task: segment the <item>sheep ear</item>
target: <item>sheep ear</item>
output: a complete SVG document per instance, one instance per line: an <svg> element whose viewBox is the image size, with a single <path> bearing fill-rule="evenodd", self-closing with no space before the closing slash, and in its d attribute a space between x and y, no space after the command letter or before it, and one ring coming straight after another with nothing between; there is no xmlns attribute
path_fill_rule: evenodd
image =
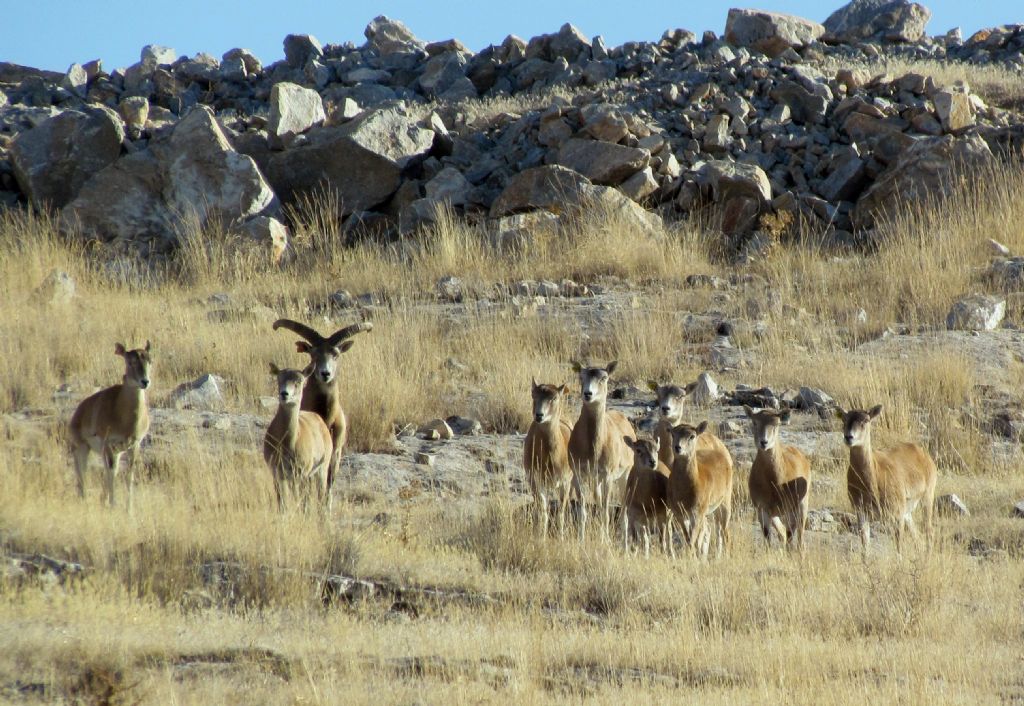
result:
<svg viewBox="0 0 1024 706"><path fill-rule="evenodd" d="M578 361L572 360L570 364L574 372L578 373L582 371L583 367Z"/></svg>
<svg viewBox="0 0 1024 706"><path fill-rule="evenodd" d="M698 383L696 381L689 383L684 387L684 391L687 396L691 395L697 387Z"/></svg>
<svg viewBox="0 0 1024 706"><path fill-rule="evenodd" d="M569 390L569 389L568 385L564 384L562 384L559 388L560 394L564 395L568 394Z"/></svg>
<svg viewBox="0 0 1024 706"><path fill-rule="evenodd" d="M658 383L652 380L651 380L647 382L648 388L648 389L653 392L657 392L659 387Z"/></svg>
<svg viewBox="0 0 1024 706"><path fill-rule="evenodd" d="M617 361L612 361L606 366L606 370L610 376L613 372L614 372L617 367Z"/></svg>
<svg viewBox="0 0 1024 706"><path fill-rule="evenodd" d="M842 407L837 407L834 411L835 417L844 422L846 415L846 411L841 408Z"/></svg>
<svg viewBox="0 0 1024 706"><path fill-rule="evenodd" d="M635 442L631 437L627 436L623 436L623 441L630 449L635 449Z"/></svg>
<svg viewBox="0 0 1024 706"><path fill-rule="evenodd" d="M280 369L275 363L271 362L269 365L269 370L271 375L276 376L280 373Z"/></svg>
<svg viewBox="0 0 1024 706"><path fill-rule="evenodd" d="M123 357L126 353L126 349L123 343L115 343L115 354Z"/></svg>
<svg viewBox="0 0 1024 706"><path fill-rule="evenodd" d="M780 413L778 417L781 424L786 425L790 424L791 418L791 410L787 409Z"/></svg>
<svg viewBox="0 0 1024 706"><path fill-rule="evenodd" d="M745 413L747 417L752 418L753 418L754 414L754 413L753 409L749 406L744 404L743 408Z"/></svg>
<svg viewBox="0 0 1024 706"><path fill-rule="evenodd" d="M312 346L308 342L299 340L295 342L297 353L308 353L312 350Z"/></svg>
<svg viewBox="0 0 1024 706"><path fill-rule="evenodd" d="M535 391L538 387L535 376L531 376L531 389Z"/></svg>
<svg viewBox="0 0 1024 706"><path fill-rule="evenodd" d="M146 352L150 352L152 347L150 342L147 338L146 344L144 349Z"/></svg>
<svg viewBox="0 0 1024 706"><path fill-rule="evenodd" d="M344 353L351 349L355 342L354 340L350 339L343 342L338 346L341 353Z"/></svg>
<svg viewBox="0 0 1024 706"><path fill-rule="evenodd" d="M876 405L868 411L868 414L871 419L875 419L881 414L883 407L882 405Z"/></svg>
<svg viewBox="0 0 1024 706"><path fill-rule="evenodd" d="M696 428L697 434L703 434L707 430L708 426L708 421L706 420L700 423Z"/></svg>

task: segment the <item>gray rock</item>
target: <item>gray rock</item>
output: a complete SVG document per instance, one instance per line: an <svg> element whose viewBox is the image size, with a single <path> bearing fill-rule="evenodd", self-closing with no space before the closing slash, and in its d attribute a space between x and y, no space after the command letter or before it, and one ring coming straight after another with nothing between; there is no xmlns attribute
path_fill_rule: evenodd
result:
<svg viewBox="0 0 1024 706"><path fill-rule="evenodd" d="M150 107L149 100L143 96L130 96L121 100L118 106L118 111L124 121L128 134L134 139L138 139L144 130L149 117Z"/></svg>
<svg viewBox="0 0 1024 706"><path fill-rule="evenodd" d="M558 164L578 172L594 183L605 185L618 185L629 177L648 166L650 159L650 153L644 149L633 148L598 140L574 139L565 140L560 149L558 155Z"/></svg>
<svg viewBox="0 0 1024 706"><path fill-rule="evenodd" d="M1006 300L1001 298L983 295L973 295L964 298L955 303L947 316L946 324L948 330L990 331L998 328L1006 314Z"/></svg>
<svg viewBox="0 0 1024 706"><path fill-rule="evenodd" d="M403 22L381 15L373 19L364 30L364 35L368 41L367 46L377 51L379 55L383 57L398 53L406 53L425 48L424 43L415 36Z"/></svg>
<svg viewBox="0 0 1024 706"><path fill-rule="evenodd" d="M167 134L151 140L147 149L122 157L99 172L83 186L76 198L65 206L60 215L62 227L90 239L131 241L139 238L175 243L189 225L204 226L210 222L237 223L265 213L277 206L274 195L251 158L234 151L209 108L201 106L194 109Z"/></svg>
<svg viewBox="0 0 1024 706"><path fill-rule="evenodd" d="M725 30L725 40L734 46L751 48L774 58L791 48L801 48L819 39L825 32L825 27L815 22L792 15L756 10L734 8L729 10Z"/></svg>
<svg viewBox="0 0 1024 706"><path fill-rule="evenodd" d="M250 50L243 48L233 48L222 54L222 62L230 62L241 61L245 69L246 75L255 75L260 73L263 67L261 62Z"/></svg>
<svg viewBox="0 0 1024 706"><path fill-rule="evenodd" d="M969 96L964 92L940 91L933 96L933 100L942 128L945 132L958 132L974 125L975 121L974 109Z"/></svg>
<svg viewBox="0 0 1024 706"><path fill-rule="evenodd" d="M463 206L467 203L472 186L466 179L461 172L453 167L445 167L423 186L427 197L434 200L448 203L453 206Z"/></svg>
<svg viewBox="0 0 1024 706"><path fill-rule="evenodd" d="M279 82L272 87L270 97L270 111L268 123L268 142L272 148L281 149L291 144L296 136L319 124L323 123L326 118L321 97L316 91L288 82Z"/></svg>
<svg viewBox="0 0 1024 706"><path fill-rule="evenodd" d="M771 98L777 102L787 105L795 122L813 124L824 122L828 107L828 101L823 96L812 93L798 83L788 80L782 80L770 92Z"/></svg>
<svg viewBox="0 0 1024 706"><path fill-rule="evenodd" d="M191 409L205 411L215 411L223 408L224 400L221 391L224 385L224 379L216 375L207 373L192 381L178 385L170 395L168 400L171 406L177 409Z"/></svg>
<svg viewBox="0 0 1024 706"><path fill-rule="evenodd" d="M828 201L855 201L865 187L868 182L866 161L854 155L849 155L836 166L831 173L818 188L818 193Z"/></svg>
<svg viewBox="0 0 1024 706"><path fill-rule="evenodd" d="M765 172L757 165L730 162L725 160L716 160L704 164L698 172L697 177L699 183L709 190L713 201L722 205L723 214L722 229L728 235L747 233L753 228L760 213L766 209L771 198L771 184Z"/></svg>
<svg viewBox="0 0 1024 706"><path fill-rule="evenodd" d="M655 179L652 168L648 166L642 170L636 173L625 181L619 186L619 190L634 201L641 202L656 191L659 187L658 181Z"/></svg>
<svg viewBox="0 0 1024 706"><path fill-rule="evenodd" d="M14 174L20 188L36 209L60 208L72 201L87 181L118 158L125 135L123 125L116 113L106 107L94 106L81 111L69 110L41 122L37 127L19 133L11 145L10 154Z"/></svg>
<svg viewBox="0 0 1024 706"><path fill-rule="evenodd" d="M288 66L294 69L303 69L308 61L319 59L323 56L322 44L312 35L304 34L288 34L283 41L285 57Z"/></svg>
<svg viewBox="0 0 1024 706"><path fill-rule="evenodd" d="M591 104L581 109L581 115L583 122L583 130L598 140L614 143L618 143L629 135L629 126L619 107L611 104Z"/></svg>
<svg viewBox="0 0 1024 706"><path fill-rule="evenodd" d="M86 96L89 77L84 67L74 62L69 68L62 80L60 86L83 98Z"/></svg>
<svg viewBox="0 0 1024 706"><path fill-rule="evenodd" d="M983 167L991 162L993 156L987 144L981 137L974 135L958 138L949 135L941 137L922 138L903 151L893 163L876 179L874 184L861 196L852 214L854 224L860 228L872 228L877 216L901 204L923 202L927 199L945 196L954 184L954 176L962 173L962 169Z"/></svg>
<svg viewBox="0 0 1024 706"><path fill-rule="evenodd" d="M436 287L439 298L443 301L455 303L462 302L465 294L463 281L457 277L449 275L441 278L437 283Z"/></svg>
<svg viewBox="0 0 1024 706"><path fill-rule="evenodd" d="M448 425L456 435L479 435L483 433L483 427L479 420L472 418L457 416L448 416L445 420Z"/></svg>
<svg viewBox="0 0 1024 706"><path fill-rule="evenodd" d="M281 200L290 203L297 195L325 187L334 191L338 196L344 215L369 209L386 201L400 187L402 171L424 158L434 142L434 131L422 127L399 105L368 112L340 126L315 128L308 133L306 143L272 156L266 167L267 177Z"/></svg>
<svg viewBox="0 0 1024 706"><path fill-rule="evenodd" d="M708 372L702 372L698 377L693 388L690 393L689 398L696 404L703 406L711 405L718 400L722 396L717 383Z"/></svg>
<svg viewBox="0 0 1024 706"><path fill-rule="evenodd" d="M277 264L281 262L287 250L289 242L288 227L275 218L266 216L258 216L239 225L236 230L241 235L247 238L266 252L268 258L272 263Z"/></svg>
<svg viewBox="0 0 1024 706"><path fill-rule="evenodd" d="M728 115L720 114L713 116L707 123L703 144L705 151L714 154L721 154L727 151L730 143L729 130L729 125L730 119Z"/></svg>
<svg viewBox="0 0 1024 706"><path fill-rule="evenodd" d="M969 517L970 513L965 503L955 494L946 494L935 499L934 509L939 515L949 517Z"/></svg>
<svg viewBox="0 0 1024 706"><path fill-rule="evenodd" d="M830 15L824 22L824 26L828 33L826 38L835 41L853 43L870 38L874 38L897 42L916 42L924 38L925 28L932 13L922 5L904 0L853 0Z"/></svg>
<svg viewBox="0 0 1024 706"><path fill-rule="evenodd" d="M173 64L178 58L176 51L172 48L160 45L151 44L143 47L140 53L140 59L142 63L154 67Z"/></svg>
<svg viewBox="0 0 1024 706"><path fill-rule="evenodd" d="M817 388L813 388L802 386L799 391L799 404L800 408L808 410L828 410L835 407L834 399L822 390Z"/></svg>
<svg viewBox="0 0 1024 706"><path fill-rule="evenodd" d="M491 217L500 217L540 209L558 213L567 199L578 202L585 187L590 185L589 180L574 170L555 165L550 165L523 170L514 176L492 205L490 211Z"/></svg>
<svg viewBox="0 0 1024 706"><path fill-rule="evenodd" d="M454 52L438 55L428 60L418 81L423 93L429 97L437 97L445 94L455 86L466 79L466 58L462 53ZM473 96L477 95L474 87Z"/></svg>
<svg viewBox="0 0 1024 706"><path fill-rule="evenodd" d="M1017 518L1024 518L1024 499L1015 504L1012 515Z"/></svg>

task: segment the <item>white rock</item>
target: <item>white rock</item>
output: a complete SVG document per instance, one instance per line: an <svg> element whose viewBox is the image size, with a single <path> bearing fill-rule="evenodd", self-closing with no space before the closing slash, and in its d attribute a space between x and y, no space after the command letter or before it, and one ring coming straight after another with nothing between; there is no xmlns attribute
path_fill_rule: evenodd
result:
<svg viewBox="0 0 1024 706"><path fill-rule="evenodd" d="M990 331L998 328L1006 313L1006 299L984 295L973 295L964 298L954 304L947 317L946 323L949 330L959 330Z"/></svg>
<svg viewBox="0 0 1024 706"><path fill-rule="evenodd" d="M213 411L222 407L224 402L221 390L225 382L220 376L207 373L192 381L180 384L169 396L169 400L172 406L177 409L191 409L209 411Z"/></svg>
<svg viewBox="0 0 1024 706"><path fill-rule="evenodd" d="M273 85L270 98L270 112L268 124L268 143L273 148L284 148L293 142L296 136L316 125L323 123L326 118L321 97L316 91L289 82L281 82Z"/></svg>

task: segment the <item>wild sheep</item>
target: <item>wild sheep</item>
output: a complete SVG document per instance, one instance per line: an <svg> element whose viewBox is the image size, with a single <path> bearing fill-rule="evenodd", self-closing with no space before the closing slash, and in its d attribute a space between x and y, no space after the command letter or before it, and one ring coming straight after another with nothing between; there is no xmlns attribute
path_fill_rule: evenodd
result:
<svg viewBox="0 0 1024 706"><path fill-rule="evenodd" d="M549 519L548 497L553 494L557 495L559 511L558 522L559 536L564 538L565 518L572 486L573 475L568 456L568 446L572 428L561 416L563 402L568 391L567 386L539 384L533 379L531 389L533 408L533 420L525 437L523 462L525 474L534 498L535 519L544 536L548 535Z"/></svg>
<svg viewBox="0 0 1024 706"><path fill-rule="evenodd" d="M340 466L342 453L347 440L347 419L341 403L341 398L338 382L338 358L352 347L354 341L346 340L359 333L372 330L372 323L357 323L338 330L326 338L310 327L290 319L281 319L274 322L273 329L285 328L302 336L305 340L296 342L297 352L310 355L311 384L305 386L302 397L301 410L317 413L327 425L331 433L333 454L327 474L327 490L325 501L329 511L331 506L333 481Z"/></svg>
<svg viewBox="0 0 1024 706"><path fill-rule="evenodd" d="M300 400L309 376L301 370L281 369L271 362L269 371L276 377L279 402L276 413L269 425L264 439L263 450L264 458L271 471L279 510L285 507L285 496L290 492L306 501L314 492L321 503L329 490L327 473L333 456L333 445L330 431L321 417L313 412L300 410Z"/></svg>
<svg viewBox="0 0 1024 706"><path fill-rule="evenodd" d="M713 515L717 548L717 556L721 556L728 546L733 482L733 463L728 451L699 448L699 437L706 432L708 424L705 420L696 426L681 424L671 429L675 460L668 483L668 500L675 520L681 527L692 552L708 556L711 537L705 538L707 517Z"/></svg>
<svg viewBox="0 0 1024 706"><path fill-rule="evenodd" d="M869 410L836 411L843 424L844 441L850 452L847 481L850 500L858 517L863 549L866 555L870 541L870 519L878 519L892 526L897 552L901 551L901 541L904 528L908 528L916 538L917 532L913 519L913 512L919 504L923 506L927 548L930 549L932 541L932 519L937 472L935 463L925 449L914 443L905 442L883 451L873 449L871 441L871 424L882 413L882 406L878 405Z"/></svg>
<svg viewBox="0 0 1024 706"><path fill-rule="evenodd" d="M651 380L648 384L650 390L656 394L660 419L655 430L655 435L660 444L659 459L671 469L674 462L674 455L671 429L683 422L683 408L685 400L697 386L696 381L683 387L671 384L660 385ZM728 454L728 449L720 439L710 431L706 431L698 437L697 450L717 450Z"/></svg>
<svg viewBox="0 0 1024 706"><path fill-rule="evenodd" d="M579 376L582 392L582 405L580 415L571 433L569 445L569 457L574 476L573 481L575 491L580 502L580 539L584 537L587 519L587 505L593 502L603 513L603 537L610 539L610 516L611 498L616 483L624 483L627 473L632 466L633 455L629 447L623 442L624 437L637 438L632 425L619 411L607 410L608 382L618 363L613 361L604 368L583 366L576 361L571 364Z"/></svg>
<svg viewBox="0 0 1024 706"><path fill-rule="evenodd" d="M634 439L623 437L623 442L632 449L634 456L633 465L628 476L623 501L622 521L625 553L629 553L632 531L639 527L643 534L645 558L650 556L650 536L653 530L659 535L663 551L668 552L671 542L670 519L668 509L668 489L670 469L658 459L659 443L657 439Z"/></svg>
<svg viewBox="0 0 1024 706"><path fill-rule="evenodd" d="M124 358L125 370L122 383L97 392L83 400L72 415L69 425L69 440L75 468L78 494L84 498L84 476L92 451L101 456L105 467L104 494L111 508L115 505L114 482L122 455L128 453L128 466L125 480L127 493L126 506L130 510L132 505L134 477L141 442L148 432L149 420L145 391L150 386L152 368L151 345L148 340L144 348L128 350L120 342L115 345L115 354Z"/></svg>
<svg viewBox="0 0 1024 706"><path fill-rule="evenodd" d="M798 448L782 444L779 440L780 427L790 423L791 410L763 410L755 413L749 406L744 406L745 413L750 418L756 449L749 480L749 490L766 542L771 546L770 529L774 527L783 543L792 546L794 542L802 554L804 545L803 538L809 502L810 476L810 461Z"/></svg>

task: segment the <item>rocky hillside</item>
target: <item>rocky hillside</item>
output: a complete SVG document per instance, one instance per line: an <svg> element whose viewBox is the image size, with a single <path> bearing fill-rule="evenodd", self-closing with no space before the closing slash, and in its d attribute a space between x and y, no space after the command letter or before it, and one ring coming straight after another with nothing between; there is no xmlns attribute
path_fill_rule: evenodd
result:
<svg viewBox="0 0 1024 706"><path fill-rule="evenodd" d="M922 71L893 76L878 68L887 60L941 60L1024 72L1024 24L984 30L963 41L957 30L934 38L924 33L930 11L906 0L854 0L820 24L802 18L752 10L730 10L723 35L669 29L660 39L610 47L567 24L557 32L526 40L513 36L475 53L455 39L425 43L398 21L379 16L365 28L365 44L323 45L310 34L284 38L284 60L265 66L246 49L182 58L166 47L144 46L139 63L107 73L99 60L71 66L65 75L0 63L0 208L54 209L67 231L152 256L171 251L187 229L219 224L263 242L277 258L287 249L287 209L327 190L353 237L396 237L430 223L444 205L475 221L486 221L498 238L518 237L533 219L550 219L597 202L644 225L714 204L722 213L722 229L739 255L756 254L766 222L801 223L838 245L872 240L879 215L889 207L945 188L950 164L984 164L1014 148L1024 135L1024 113L1019 98L987 101L963 80L945 84Z"/></svg>

